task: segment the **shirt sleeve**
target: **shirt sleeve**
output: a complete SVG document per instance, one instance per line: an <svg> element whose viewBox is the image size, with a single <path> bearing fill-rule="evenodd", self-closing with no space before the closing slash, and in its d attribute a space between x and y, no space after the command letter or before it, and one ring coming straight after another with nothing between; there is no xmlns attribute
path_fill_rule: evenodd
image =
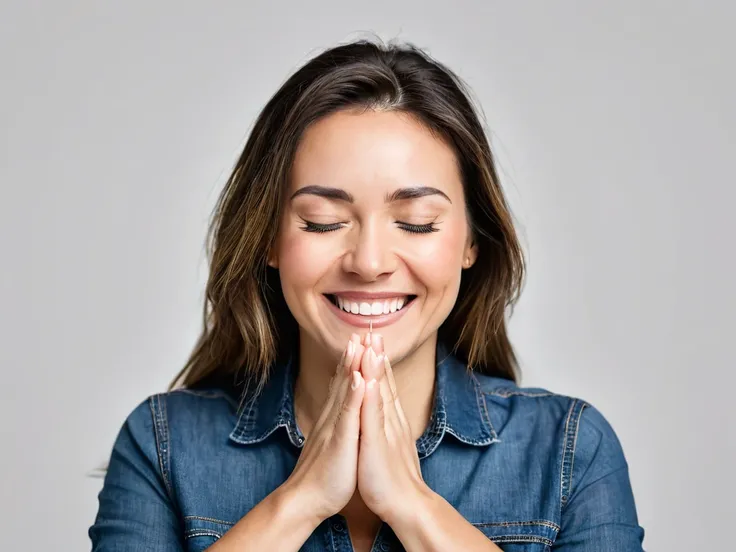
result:
<svg viewBox="0 0 736 552"><path fill-rule="evenodd" d="M91 540L93 552L180 552L184 550L182 539L183 532L171 498L171 487L162 471L165 459L159 453L153 406L154 397L142 403L128 416L115 441L103 485L98 497L99 507L96 518L88 533Z"/></svg>
<svg viewBox="0 0 736 552"><path fill-rule="evenodd" d="M620 443L613 429L600 412L590 405L584 405L575 437L575 450L572 461L570 492L569 497L563 497L561 531L552 549L557 552L641 552L644 535L644 530L639 524L626 460Z"/></svg>

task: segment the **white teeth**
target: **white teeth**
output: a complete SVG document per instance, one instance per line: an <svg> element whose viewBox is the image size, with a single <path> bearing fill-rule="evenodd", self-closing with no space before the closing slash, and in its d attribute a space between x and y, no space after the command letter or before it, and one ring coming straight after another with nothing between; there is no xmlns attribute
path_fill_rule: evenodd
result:
<svg viewBox="0 0 736 552"><path fill-rule="evenodd" d="M381 301L367 302L353 302L347 299L344 299L338 296L336 300L337 305L340 309L350 313L368 316L375 316L383 314L387 314L395 312L401 309L406 303L406 297L398 297Z"/></svg>

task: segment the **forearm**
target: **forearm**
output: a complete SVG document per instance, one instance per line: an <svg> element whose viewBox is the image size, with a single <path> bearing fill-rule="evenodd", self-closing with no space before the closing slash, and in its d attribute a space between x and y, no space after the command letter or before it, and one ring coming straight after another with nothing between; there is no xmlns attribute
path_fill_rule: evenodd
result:
<svg viewBox="0 0 736 552"><path fill-rule="evenodd" d="M403 545L407 552L432 552L436 551L491 552L501 550L479 530L470 523L442 497L430 490L424 496L417 505L401 519L394 520L389 524Z"/></svg>
<svg viewBox="0 0 736 552"><path fill-rule="evenodd" d="M267 550L271 552L297 552L321 522L307 507L300 502L298 492L282 485L257 505L208 550L215 552L243 552L249 550Z"/></svg>

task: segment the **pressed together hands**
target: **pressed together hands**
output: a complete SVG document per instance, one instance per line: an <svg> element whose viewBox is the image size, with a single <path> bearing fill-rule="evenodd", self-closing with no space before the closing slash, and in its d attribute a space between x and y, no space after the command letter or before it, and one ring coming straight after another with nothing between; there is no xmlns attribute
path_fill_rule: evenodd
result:
<svg viewBox="0 0 736 552"><path fill-rule="evenodd" d="M384 521L400 520L411 514L411 497L425 492L427 488L422 477L414 438L397 396L396 387L390 363L384 353L382 335L368 332L362 342L357 334L353 334L330 382L328 399L317 421L309 434L295 468L285 484L312 497L311 506L320 519L325 519L341 511L348 503L357 489L365 505Z"/></svg>

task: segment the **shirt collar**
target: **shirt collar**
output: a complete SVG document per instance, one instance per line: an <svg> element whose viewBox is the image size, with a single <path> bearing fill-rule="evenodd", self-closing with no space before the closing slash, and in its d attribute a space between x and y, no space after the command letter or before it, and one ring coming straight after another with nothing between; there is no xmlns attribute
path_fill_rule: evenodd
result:
<svg viewBox="0 0 736 552"><path fill-rule="evenodd" d="M474 374L439 342L436 352L437 358L433 406L428 427L415 444L420 458L430 455L439 445L447 432L456 439L469 445L484 446L498 441L480 385ZM229 438L238 444L251 444L260 442L280 428L284 428L291 443L298 447L303 446L304 437L296 423L294 411L294 385L297 369L293 354L287 361L274 364L268 381L259 395L246 398L238 412L238 418Z"/></svg>

